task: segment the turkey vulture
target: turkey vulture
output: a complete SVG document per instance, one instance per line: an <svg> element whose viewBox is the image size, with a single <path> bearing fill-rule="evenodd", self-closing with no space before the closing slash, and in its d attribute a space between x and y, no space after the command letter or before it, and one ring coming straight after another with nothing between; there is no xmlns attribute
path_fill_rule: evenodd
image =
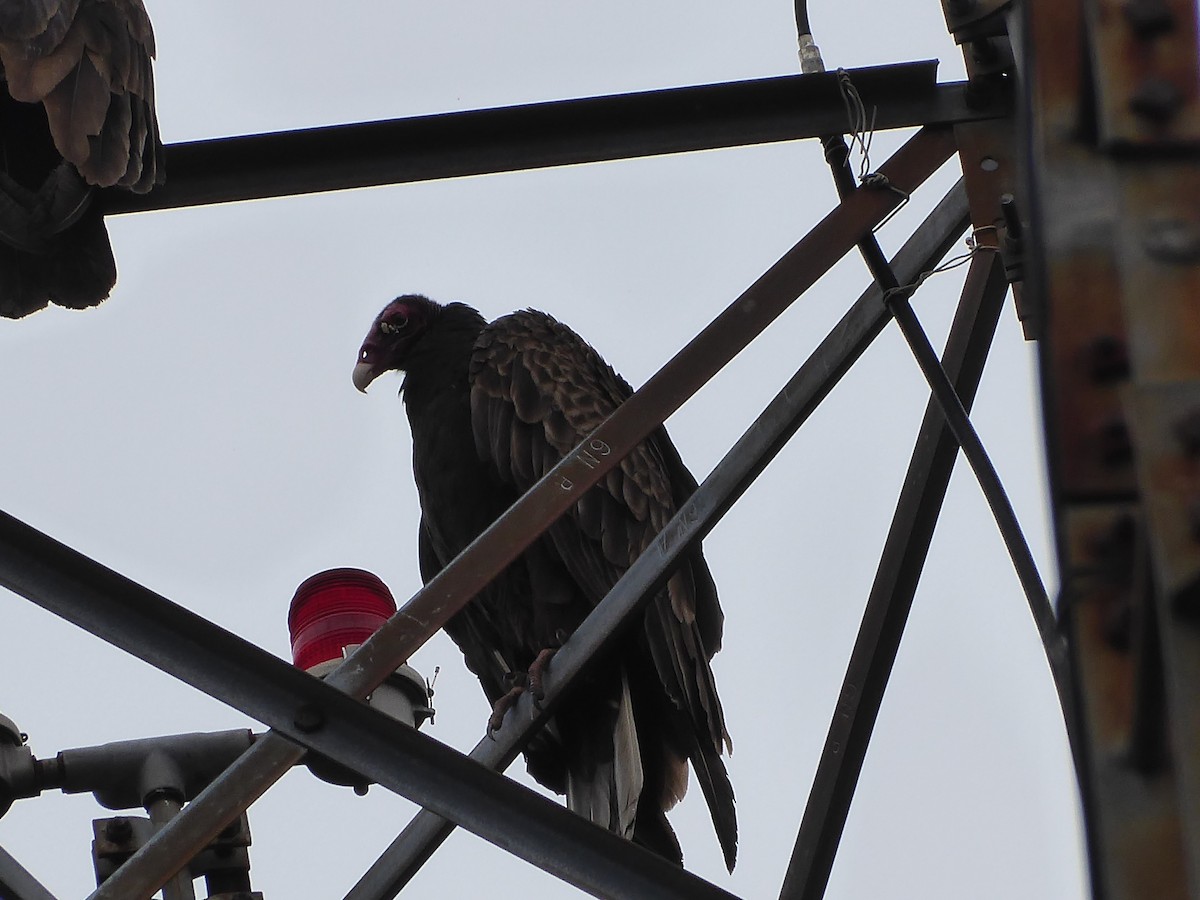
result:
<svg viewBox="0 0 1200 900"><path fill-rule="evenodd" d="M142 194L164 179L163 154L155 113L151 60L155 51L151 24L141 0L0 0L0 315L16 319L53 303L70 308L92 307L106 298L116 281L116 266L94 190L115 185Z"/></svg>
<svg viewBox="0 0 1200 900"><path fill-rule="evenodd" d="M460 302L441 305L420 295L404 295L384 307L362 345L353 380L362 391L383 371L403 370L402 393L412 432L414 473L421 506L418 547L422 578L427 582L590 433L633 392L581 337L545 313L525 309L488 324L478 311ZM592 669L525 751L529 771L537 781L566 797L570 809L680 865L683 853L665 814L685 794L690 760L706 798L727 866L732 870L737 850L734 796L720 753L731 746L709 661L721 643L723 619L712 577L697 545L647 607L639 626L631 626L611 660ZM608 592L697 486L661 426L580 500L445 627L500 713L512 688L518 690Z"/></svg>

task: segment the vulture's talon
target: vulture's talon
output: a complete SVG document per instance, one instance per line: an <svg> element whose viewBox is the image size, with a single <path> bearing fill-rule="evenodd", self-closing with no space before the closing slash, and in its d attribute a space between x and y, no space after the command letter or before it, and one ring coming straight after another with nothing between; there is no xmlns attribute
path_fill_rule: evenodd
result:
<svg viewBox="0 0 1200 900"><path fill-rule="evenodd" d="M519 683L515 683L512 688L495 702L492 713L488 720L488 735L494 739L494 733L502 729L504 717L508 711L516 702L520 695L526 691L526 685Z"/></svg>
<svg viewBox="0 0 1200 900"><path fill-rule="evenodd" d="M540 701L545 699L544 680L544 675L548 668L553 657L557 651L549 648L541 650L528 669L528 679L529 689L533 695L540 709Z"/></svg>

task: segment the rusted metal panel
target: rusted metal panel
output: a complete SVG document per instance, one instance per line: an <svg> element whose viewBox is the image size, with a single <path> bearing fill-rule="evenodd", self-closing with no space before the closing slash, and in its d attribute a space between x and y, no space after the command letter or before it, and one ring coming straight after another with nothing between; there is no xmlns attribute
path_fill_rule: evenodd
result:
<svg viewBox="0 0 1200 900"><path fill-rule="evenodd" d="M1126 396L1137 454L1137 465L1157 589L1157 612L1165 672L1165 704L1170 723L1171 753L1177 788L1176 793L1192 894L1200 896L1200 511L1200 379L1195 380L1133 385Z"/></svg>
<svg viewBox="0 0 1200 900"><path fill-rule="evenodd" d="M1153 573L1155 610L1164 676L1160 700L1168 720L1176 805L1182 831L1187 883L1193 896L1200 895L1200 302L1200 111L1195 4L1186 0L1131 0L1120 7L1109 0L1087 0L1100 138L1106 149L1117 151L1114 167L1121 227L1114 247L1129 350L1131 385L1123 392Z"/></svg>
<svg viewBox="0 0 1200 900"><path fill-rule="evenodd" d="M1200 380L1164 384L1136 385L1126 395L1135 440L1143 502L1147 514L1161 591L1171 599L1173 613L1181 613L1190 617L1194 625L1200 625L1200 443Z"/></svg>
<svg viewBox="0 0 1200 900"><path fill-rule="evenodd" d="M1119 222L1112 163L1097 155L1087 139L1081 102L1085 89L1082 23L1078 2L1030 4L1027 8L1029 122L1032 161L1029 186L1022 196L1029 196L1040 253L1032 262L1033 290L1045 305L1045 339L1040 348L1048 459L1056 504L1082 499L1130 497L1136 490L1128 439L1117 388L1126 373L1126 338L1120 302L1118 274L1112 248Z"/></svg>
<svg viewBox="0 0 1200 900"><path fill-rule="evenodd" d="M1056 477L1055 493L1060 503L1132 496L1136 489L1130 441L1118 390L1128 373L1128 351L1124 320L1121 314L1112 255L1101 246L1062 248L1054 260L1047 260L1048 336L1042 348L1044 401L1046 405L1048 449Z"/></svg>
<svg viewBox="0 0 1200 900"><path fill-rule="evenodd" d="M1183 843L1179 817L1175 813L1176 780L1170 768L1141 765L1134 748L1140 713L1137 674L1139 653L1153 652L1153 634L1143 641L1131 634L1134 608L1148 605L1148 592L1139 590L1132 576L1136 506L1132 504L1105 504L1071 509L1065 525L1067 553L1063 574L1064 592L1070 599L1068 616L1076 679L1080 692L1085 737L1081 776L1085 783L1095 896L1116 900L1152 897L1158 900L1182 900L1189 896L1183 877ZM1161 691L1161 682L1148 688Z"/></svg>
<svg viewBox="0 0 1200 900"><path fill-rule="evenodd" d="M1187 496L1200 481L1171 427L1184 415L1183 383L1200 377L1200 314L1195 267L1200 258L1196 205L1200 192L1194 165L1178 159L1191 120L1175 112L1156 120L1130 106L1133 90L1155 71L1174 72L1171 52L1191 52L1191 86L1195 85L1194 8L1187 11L1190 50L1170 49L1135 19L1153 12L1151 0L1062 0L1026 5L1024 38L1030 144L1029 195L1034 202L1033 288L1046 306L1046 336L1040 349L1049 466L1063 584L1063 611L1070 640L1083 732L1080 770L1094 892L1110 900L1197 896L1200 730L1200 635L1176 607L1200 573L1200 546L1189 531ZM1187 5L1163 0L1174 18Z"/></svg>
<svg viewBox="0 0 1200 900"><path fill-rule="evenodd" d="M1129 159L1116 166L1120 195L1120 232L1116 247L1124 317L1127 323L1133 380L1143 384L1200 378L1200 253L1200 147L1193 160L1189 161L1137 162Z"/></svg>
<svg viewBox="0 0 1200 900"><path fill-rule="evenodd" d="M1197 13L1194 0L1086 0L1088 32L1094 58L1093 72L1097 95L1101 142L1113 149L1130 150L1170 146L1200 149L1200 79L1197 72Z"/></svg>

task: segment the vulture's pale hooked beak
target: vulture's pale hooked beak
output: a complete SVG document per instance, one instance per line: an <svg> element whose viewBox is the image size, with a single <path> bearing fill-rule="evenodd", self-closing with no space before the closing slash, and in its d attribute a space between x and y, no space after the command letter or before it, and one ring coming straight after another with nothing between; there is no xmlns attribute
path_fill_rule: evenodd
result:
<svg viewBox="0 0 1200 900"><path fill-rule="evenodd" d="M359 362L354 368L352 377L354 385L360 392L366 393L367 388L376 376L373 365L368 362Z"/></svg>

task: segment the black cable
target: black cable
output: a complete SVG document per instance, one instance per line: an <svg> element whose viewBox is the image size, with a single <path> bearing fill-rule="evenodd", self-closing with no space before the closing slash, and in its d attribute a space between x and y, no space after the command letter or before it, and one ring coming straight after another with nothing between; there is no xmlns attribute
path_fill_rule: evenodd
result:
<svg viewBox="0 0 1200 900"><path fill-rule="evenodd" d="M1068 688L1070 678L1065 637L1059 632L1053 608L1018 520L996 471L956 392L907 299L910 287L901 288L874 235L867 233L857 245L869 270L884 293L885 301L910 347L950 428L975 475L1007 548L1040 635L1070 738L1073 742L1072 711ZM821 139L838 193L843 199L857 189L849 161L849 149L842 135L831 135Z"/></svg>
<svg viewBox="0 0 1200 900"><path fill-rule="evenodd" d="M795 0L795 16L798 36L805 35L811 35L811 27L809 23L807 8L807 0Z"/></svg>
<svg viewBox="0 0 1200 900"><path fill-rule="evenodd" d="M928 382L950 428L974 472L998 526L1025 594L1042 641L1065 717L1071 709L1067 692L1069 673L1065 637L1058 631L1057 621L1036 565L1010 502L983 445L903 291L896 291L886 301Z"/></svg>

